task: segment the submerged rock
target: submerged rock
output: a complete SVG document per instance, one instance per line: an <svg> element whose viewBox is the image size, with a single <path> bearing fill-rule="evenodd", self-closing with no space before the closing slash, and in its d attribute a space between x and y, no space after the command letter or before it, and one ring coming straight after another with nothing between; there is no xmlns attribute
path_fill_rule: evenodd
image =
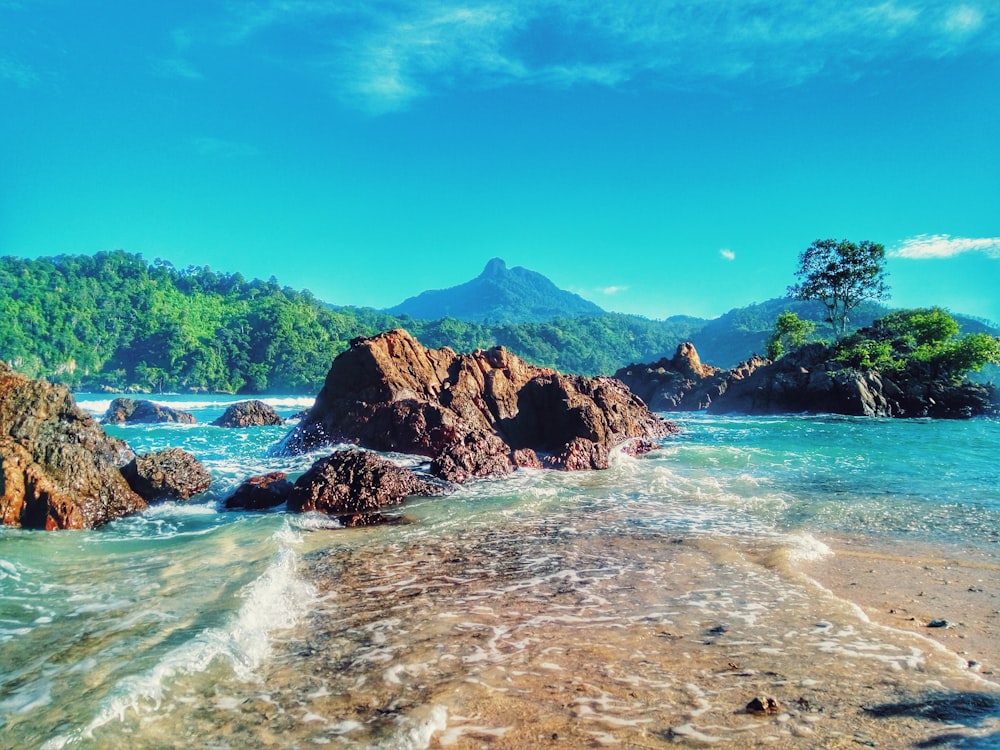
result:
<svg viewBox="0 0 1000 750"><path fill-rule="evenodd" d="M272 426L281 425L285 422L270 405L260 400L250 400L230 405L220 417L212 422L213 425L228 428L241 428L255 426Z"/></svg>
<svg viewBox="0 0 1000 750"><path fill-rule="evenodd" d="M342 450L318 461L296 481L287 499L288 509L293 512L317 511L336 516L369 513L390 505L400 504L407 496L440 494L441 487L422 480L413 471L398 466L382 456L368 451Z"/></svg>
<svg viewBox="0 0 1000 750"><path fill-rule="evenodd" d="M113 400L101 421L102 424L168 423L195 424L196 420L192 414L149 401L143 400L136 401L125 397L120 397Z"/></svg>
<svg viewBox="0 0 1000 750"><path fill-rule="evenodd" d="M429 349L399 328L370 338L359 338L334 361L313 407L276 449L293 454L348 441L376 450L412 453L432 458L432 474L457 483L472 477L508 474L518 466L540 465L563 469L606 469L611 450L625 442L627 451L636 455L652 448L651 440L676 431L676 427L653 414L620 381L606 377L590 378L562 375L553 370L530 365L501 347L460 355L449 348Z"/></svg>
<svg viewBox="0 0 1000 750"><path fill-rule="evenodd" d="M96 421L77 406L67 388L40 380L33 380L16 373L0 361L0 524L39 529L77 529L92 528L144 509L146 502L131 489L119 470L120 466L135 457L124 442L107 436Z"/></svg>
<svg viewBox="0 0 1000 750"><path fill-rule="evenodd" d="M293 486L284 472L271 472L265 475L251 477L241 484L233 494L225 500L225 508L230 509L261 510L277 507L285 502Z"/></svg>
<svg viewBox="0 0 1000 750"><path fill-rule="evenodd" d="M207 490L211 483L211 476L195 456L179 448L172 448L154 453L138 456L122 468L121 472L133 490L148 502L163 500L186 500Z"/></svg>

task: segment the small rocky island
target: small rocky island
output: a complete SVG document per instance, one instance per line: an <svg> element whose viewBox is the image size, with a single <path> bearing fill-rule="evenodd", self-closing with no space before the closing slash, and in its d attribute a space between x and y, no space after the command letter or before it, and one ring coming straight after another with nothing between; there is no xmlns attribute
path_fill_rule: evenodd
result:
<svg viewBox="0 0 1000 750"><path fill-rule="evenodd" d="M701 363L693 344L688 342L680 345L672 359L663 359L650 364L633 364L619 370L615 375L657 411L680 411L703 410L716 414L768 415L802 413L822 413L871 417L900 417L967 418L1000 414L996 389L947 372L932 374L900 368L885 373L870 367L853 366L841 356L836 346L820 343L808 344L773 362L756 356L728 371Z"/></svg>
<svg viewBox="0 0 1000 750"><path fill-rule="evenodd" d="M314 405L276 449L281 453L303 453L324 445L352 443L377 451L394 451L430 457L432 475L451 482L462 482L472 477L507 475L519 466L572 470L607 468L610 454L618 446L634 456L651 450L654 440L677 431L677 427L656 415L620 381L613 378L562 375L551 369L530 365L501 347L459 355L449 348L427 349L405 330L397 329L372 337L354 339L350 348L335 359Z"/></svg>

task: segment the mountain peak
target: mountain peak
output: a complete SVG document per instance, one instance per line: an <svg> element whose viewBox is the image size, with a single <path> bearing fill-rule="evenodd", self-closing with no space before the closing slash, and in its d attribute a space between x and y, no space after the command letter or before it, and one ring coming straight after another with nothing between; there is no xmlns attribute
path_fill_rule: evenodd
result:
<svg viewBox="0 0 1000 750"><path fill-rule="evenodd" d="M480 278L486 279L493 278L498 278L507 272L508 268L504 260L498 257L493 257L486 265L483 271L480 275Z"/></svg>
<svg viewBox="0 0 1000 750"><path fill-rule="evenodd" d="M575 294L560 289L542 274L520 267L509 268L503 259L495 257L488 262L480 275L468 282L448 289L426 291L388 310L392 314L405 314L418 319L435 320L445 317L451 317L472 322L488 321L513 323L531 321L546 321L558 317L573 317L605 314L599 306Z"/></svg>

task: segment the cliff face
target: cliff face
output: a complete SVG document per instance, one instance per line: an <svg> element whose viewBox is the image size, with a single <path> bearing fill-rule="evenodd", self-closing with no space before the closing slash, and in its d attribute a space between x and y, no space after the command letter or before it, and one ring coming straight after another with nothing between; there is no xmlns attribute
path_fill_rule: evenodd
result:
<svg viewBox="0 0 1000 750"><path fill-rule="evenodd" d="M470 477L506 474L518 466L544 466L563 469L606 468L612 448L629 440L634 453L650 449L649 439L663 436L677 429L652 413L622 383L614 379L565 376L549 369L532 366L500 347L459 355L448 348L428 349L402 329L353 341L350 349L336 358L312 409L280 444L279 451L296 453L348 441L376 450L412 453L433 458L432 471L439 477L460 482Z"/></svg>

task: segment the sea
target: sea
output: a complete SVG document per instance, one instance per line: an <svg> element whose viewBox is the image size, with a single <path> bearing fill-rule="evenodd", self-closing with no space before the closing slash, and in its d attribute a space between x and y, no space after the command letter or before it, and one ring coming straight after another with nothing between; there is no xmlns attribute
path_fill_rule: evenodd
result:
<svg viewBox="0 0 1000 750"><path fill-rule="evenodd" d="M412 499L397 509L400 524L346 529L323 515L225 511L224 500L249 476L280 470L294 479L327 451L287 458L271 451L292 426L227 429L210 426L235 397L167 395L152 400L194 413L199 424L106 427L139 453L180 446L197 456L213 475L209 491L186 502L167 502L95 530L47 532L0 528L0 747L7 748L639 748L684 747L793 748L1000 747L1000 422L866 419L826 415L771 417L671 415L681 429L644 457L614 456L609 470L584 472L521 470L506 478L471 481L448 496ZM264 397L286 419L312 405L310 397ZM78 405L97 418L113 396L76 394ZM424 458L391 454L393 460L425 472Z"/></svg>

